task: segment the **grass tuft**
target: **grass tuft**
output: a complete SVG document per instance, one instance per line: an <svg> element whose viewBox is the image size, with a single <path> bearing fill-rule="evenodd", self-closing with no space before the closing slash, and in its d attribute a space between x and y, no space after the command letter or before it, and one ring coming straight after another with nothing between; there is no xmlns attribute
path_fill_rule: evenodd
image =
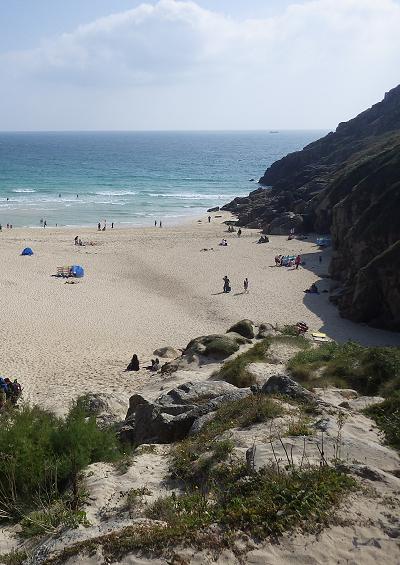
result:
<svg viewBox="0 0 400 565"><path fill-rule="evenodd" d="M240 388L248 387L256 383L256 377L247 371L247 366L251 363L259 361L265 361L271 342L270 338L265 338L240 355L229 361L224 364L215 376L231 384Z"/></svg>
<svg viewBox="0 0 400 565"><path fill-rule="evenodd" d="M400 392L398 391L389 398L378 404L369 407L364 410L365 414L373 419L384 433L385 435L385 441L391 446L399 450L400 450Z"/></svg>

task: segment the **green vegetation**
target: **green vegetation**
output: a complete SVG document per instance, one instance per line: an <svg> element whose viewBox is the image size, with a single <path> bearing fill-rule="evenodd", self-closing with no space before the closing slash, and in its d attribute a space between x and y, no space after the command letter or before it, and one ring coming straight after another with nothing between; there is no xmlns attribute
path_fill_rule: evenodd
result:
<svg viewBox="0 0 400 565"><path fill-rule="evenodd" d="M6 565L22 565L22 564L29 556L26 550L12 550L12 551L6 554L4 554L0 555L0 563Z"/></svg>
<svg viewBox="0 0 400 565"><path fill-rule="evenodd" d="M290 421L286 435L289 436L308 436L313 435L314 432L310 426L310 422L309 419L303 416L296 420L292 420Z"/></svg>
<svg viewBox="0 0 400 565"><path fill-rule="evenodd" d="M257 343L245 352L224 364L219 371L216 376L221 379L240 388L248 387L255 383L256 381L255 377L247 371L247 367L250 363L260 361L265 361L267 353L271 343L270 338L266 338Z"/></svg>
<svg viewBox="0 0 400 565"><path fill-rule="evenodd" d="M149 517L166 522L166 526L154 525L131 526L117 532L76 544L65 549L57 556L46 561L45 565L57 564L84 551L91 553L100 545L106 560L116 560L134 550L149 551L153 554L161 554L174 544L192 544L200 549L213 546L219 551L233 542L235 530L244 531L256 538L280 535L285 532L300 528L304 531L317 532L332 520L334 508L342 499L345 494L355 487L355 480L327 466L303 470L292 470L287 473L279 473L273 467L248 475L245 466L226 466L220 472L221 482L214 482L212 489L207 492L198 490L189 491L182 495L174 495L157 500L146 512ZM206 528L213 524L212 533Z"/></svg>
<svg viewBox="0 0 400 565"><path fill-rule="evenodd" d="M229 440L216 441L217 437L227 430L237 427L244 428L277 417L283 413L282 407L270 397L262 395L252 395L245 398L222 405L217 411L214 419L205 425L199 434L191 436L180 442L173 448L171 470L174 476L182 480L197 484L203 484L208 478L210 471L217 463L225 460L227 455L232 451L233 445Z"/></svg>
<svg viewBox="0 0 400 565"><path fill-rule="evenodd" d="M90 526L84 511L73 508L72 502L66 501L60 498L47 506L43 506L41 510L34 511L24 516L20 523L22 528L20 535L25 538L30 538L36 536L41 536L47 534L54 534L60 527L75 528L81 524L85 526Z"/></svg>
<svg viewBox="0 0 400 565"><path fill-rule="evenodd" d="M384 433L386 442L393 447L400 450L400 391L398 391L381 403L365 408L364 413L373 419Z"/></svg>
<svg viewBox="0 0 400 565"><path fill-rule="evenodd" d="M0 415L0 518L4 520L19 519L34 511L42 511L44 499L48 504L60 499L60 494L68 488L72 488L72 510L76 510L79 501L78 474L88 464L98 461L109 461L118 457L118 445L113 431L100 430L97 426L94 416L87 417L84 407L79 400L72 406L66 418L62 419L36 406L23 405L17 410L7 410Z"/></svg>
<svg viewBox="0 0 400 565"><path fill-rule="evenodd" d="M386 395L400 387L400 349L385 347L366 347L350 342L343 344L332 343L322 344L318 347L299 352L289 362L288 367L294 378L306 386L312 387L317 386L327 386L350 387L355 389L362 394L373 395L378 393Z"/></svg>

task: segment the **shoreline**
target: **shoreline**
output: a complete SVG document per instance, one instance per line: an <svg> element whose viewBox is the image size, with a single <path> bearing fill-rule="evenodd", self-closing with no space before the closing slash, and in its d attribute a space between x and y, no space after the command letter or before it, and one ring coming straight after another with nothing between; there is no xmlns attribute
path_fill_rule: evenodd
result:
<svg viewBox="0 0 400 565"><path fill-rule="evenodd" d="M0 350L3 376L17 378L24 387L24 399L63 414L72 399L86 392L110 392L126 403L130 395L161 383L145 370L135 374L124 372L133 354L138 354L141 366L149 363L155 349L165 346L183 348L195 336L224 332L239 319L248 318L257 323L267 322L282 325L304 320L312 331L322 331L338 341L354 340L366 345L400 345L400 334L378 330L342 319L325 294L310 297L302 291L316 281L321 288L330 281L321 277L327 268L328 256L324 251L322 263L318 261L320 251L311 239L289 241L283 236L271 236L268 244L257 245L259 230L242 229L242 237L229 233L223 222L232 214L215 212L209 225L207 216L175 226L115 229L102 232L88 228L80 230L79 236L95 245L74 246L72 230L68 228L22 229L5 230L0 237L3 266L0 276L0 304L2 315ZM274 267L274 256L278 254L301 253L306 259L306 266L297 270ZM82 264L86 275L74 285L54 277L58 266ZM226 273L231 280L233 291L228 295L222 293L222 278ZM28 245L34 249L33 257L20 257L21 250ZM250 294L243 294L243 279L247 276L250 282ZM217 245L224 236L229 242L228 248Z"/></svg>

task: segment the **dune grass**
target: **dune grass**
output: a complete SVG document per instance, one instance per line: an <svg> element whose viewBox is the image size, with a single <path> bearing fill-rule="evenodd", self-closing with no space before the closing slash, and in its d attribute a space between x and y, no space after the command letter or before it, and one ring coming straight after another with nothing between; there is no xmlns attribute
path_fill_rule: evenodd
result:
<svg viewBox="0 0 400 565"><path fill-rule="evenodd" d="M306 386L310 387L337 386L343 388L350 387L363 394L371 395L378 394L387 395L400 386L400 349L385 347L366 347L350 342L343 344L331 343L322 344L318 347L302 351L295 355L288 363L288 367L293 377Z"/></svg>
<svg viewBox="0 0 400 565"><path fill-rule="evenodd" d="M400 451L400 391L397 391L381 403L373 405L365 409L364 413L373 419L384 433L386 442L391 446Z"/></svg>

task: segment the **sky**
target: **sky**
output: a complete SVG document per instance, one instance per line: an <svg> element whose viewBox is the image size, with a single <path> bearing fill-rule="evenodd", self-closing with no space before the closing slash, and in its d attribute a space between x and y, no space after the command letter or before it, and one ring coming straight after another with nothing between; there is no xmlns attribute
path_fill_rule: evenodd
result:
<svg viewBox="0 0 400 565"><path fill-rule="evenodd" d="M383 98L384 93L398 84L400 53L400 0L144 0L13 0L0 0L0 130L171 130L334 129L338 122L346 120Z"/></svg>

